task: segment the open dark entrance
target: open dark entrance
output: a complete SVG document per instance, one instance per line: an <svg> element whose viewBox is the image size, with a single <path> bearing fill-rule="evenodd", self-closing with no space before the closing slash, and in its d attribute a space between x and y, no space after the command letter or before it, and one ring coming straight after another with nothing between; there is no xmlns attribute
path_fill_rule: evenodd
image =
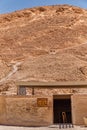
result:
<svg viewBox="0 0 87 130"><path fill-rule="evenodd" d="M54 119L54 123L72 123L71 110L71 98L66 96L55 97L54 95L53 105Z"/></svg>

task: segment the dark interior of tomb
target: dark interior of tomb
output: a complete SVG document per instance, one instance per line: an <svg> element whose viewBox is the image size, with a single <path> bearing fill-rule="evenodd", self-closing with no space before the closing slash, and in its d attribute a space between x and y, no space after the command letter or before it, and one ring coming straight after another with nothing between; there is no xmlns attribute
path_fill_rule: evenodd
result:
<svg viewBox="0 0 87 130"><path fill-rule="evenodd" d="M72 123L71 112L71 100L69 99L54 99L53 103L53 107L54 119L54 123Z"/></svg>

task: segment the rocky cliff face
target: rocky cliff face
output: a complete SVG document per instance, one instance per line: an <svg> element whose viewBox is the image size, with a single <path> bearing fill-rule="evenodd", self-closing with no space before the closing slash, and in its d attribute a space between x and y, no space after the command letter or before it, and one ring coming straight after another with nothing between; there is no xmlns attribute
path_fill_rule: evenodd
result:
<svg viewBox="0 0 87 130"><path fill-rule="evenodd" d="M78 7L75 7L67 5L57 5L55 6L51 6L32 8L14 12L10 14L0 15L0 79L1 89L3 86L7 89L9 88L5 86L9 83L14 83L20 80L25 81L32 81L30 80L39 81L62 81L87 80L87 10L82 9Z"/></svg>

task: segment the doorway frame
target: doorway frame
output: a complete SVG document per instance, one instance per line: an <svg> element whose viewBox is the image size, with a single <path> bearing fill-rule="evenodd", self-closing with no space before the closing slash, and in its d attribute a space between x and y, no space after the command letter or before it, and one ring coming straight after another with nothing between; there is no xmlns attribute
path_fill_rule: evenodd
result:
<svg viewBox="0 0 87 130"><path fill-rule="evenodd" d="M53 95L53 124L55 124L54 121L54 99L70 99L71 111L71 122L73 125L73 117L72 104L72 94L62 94L60 95Z"/></svg>

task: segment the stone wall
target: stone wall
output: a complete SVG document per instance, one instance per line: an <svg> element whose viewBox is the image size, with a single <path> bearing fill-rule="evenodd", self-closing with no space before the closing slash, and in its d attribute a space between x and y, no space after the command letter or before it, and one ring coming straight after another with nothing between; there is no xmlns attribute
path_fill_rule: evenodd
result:
<svg viewBox="0 0 87 130"><path fill-rule="evenodd" d="M76 94L74 95L73 95L71 99L72 101L72 115L73 123L77 125L78 124L79 125L83 125L84 123L83 117L84 119L85 115L87 118L87 94L82 94L84 95L80 94Z"/></svg>
<svg viewBox="0 0 87 130"><path fill-rule="evenodd" d="M10 125L27 126L45 126L53 124L53 95L71 95L72 111L72 119L74 124L79 125L84 124L83 119L84 116L87 116L87 104L86 106L87 100L87 92L86 94L82 93L77 93L76 88L74 92L74 94L72 89L62 89L42 88L35 88L34 91L34 95L32 95L32 90L31 87L28 91L27 95L23 96L18 95L14 96L4 96L6 95L0 96L0 124ZM38 99L40 99L42 100L42 104L40 100L39 104L38 105ZM46 99L47 101L48 102L43 102L43 99Z"/></svg>
<svg viewBox="0 0 87 130"><path fill-rule="evenodd" d="M57 88L34 88L34 95L38 96L43 95L44 96L48 96L49 95L50 96L62 94L66 95L67 94L72 94L73 92L73 90L71 89L65 89L61 88L63 89ZM26 95L32 95L32 88L26 87Z"/></svg>
<svg viewBox="0 0 87 130"><path fill-rule="evenodd" d="M35 95L39 95L44 94L42 95L46 95L50 94L48 95L62 94L67 94L78 93L82 93L87 94L87 89L85 88L66 88L68 89L64 88L66 89L62 88L48 88L50 87L45 88L41 88L35 87L34 89L34 93ZM10 90L0 92L0 95L17 95L18 87L20 86L16 87L18 86L12 86L8 89ZM26 95L30 95L28 96L32 95L32 88L28 86L27 88L26 86Z"/></svg>
<svg viewBox="0 0 87 130"><path fill-rule="evenodd" d="M59 95L64 94L65 95L69 94L73 94L76 93L74 94L78 93L76 94L82 93L83 94L87 94L87 89L85 88L79 88L81 89L76 88L72 89L74 88L64 88L66 89L62 88L41 88L35 87L34 90L34 95L38 96L41 95L47 96L50 95L48 96L52 95L51 96L55 95ZM26 87L26 95L32 95L32 88Z"/></svg>
<svg viewBox="0 0 87 130"><path fill-rule="evenodd" d="M7 97L3 96L4 97L0 96L0 124L12 125L29 126L39 126L52 124L52 118L53 120L52 115L52 97L45 97L47 99L47 103L46 106L38 106L37 103L37 98L43 98L41 99L45 98L42 96L38 97L33 96L32 98L32 96L28 97L30 96L23 97L25 96L20 97L22 96L5 96Z"/></svg>

